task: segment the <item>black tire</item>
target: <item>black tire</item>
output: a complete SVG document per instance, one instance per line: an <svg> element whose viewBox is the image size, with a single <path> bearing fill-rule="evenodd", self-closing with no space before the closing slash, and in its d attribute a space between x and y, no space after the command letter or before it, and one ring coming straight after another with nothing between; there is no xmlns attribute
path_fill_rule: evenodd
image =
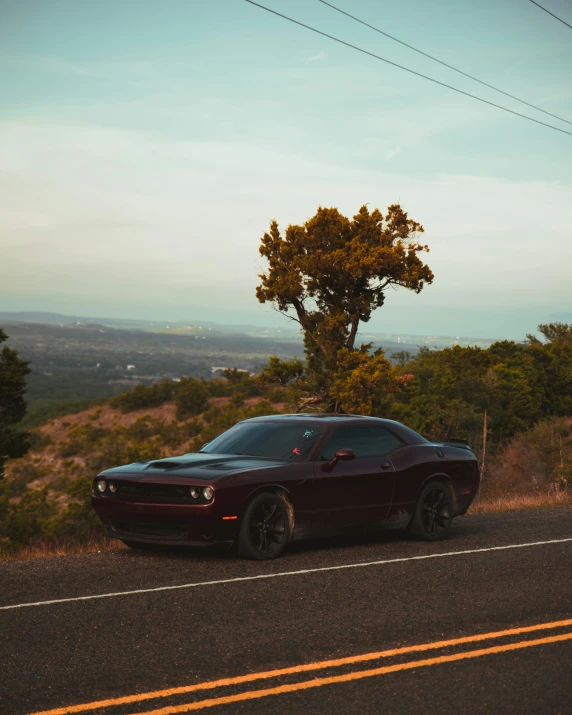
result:
<svg viewBox="0 0 572 715"><path fill-rule="evenodd" d="M282 493L263 492L254 497L247 505L242 517L237 542L237 549L239 557L252 560L265 560L277 558L282 552L291 538L293 521L293 510L290 503Z"/></svg>
<svg viewBox="0 0 572 715"><path fill-rule="evenodd" d="M426 485L420 494L412 520L409 526L409 531L417 538L428 541L436 541L446 537L452 522L452 501L450 489L445 483L435 481Z"/></svg>

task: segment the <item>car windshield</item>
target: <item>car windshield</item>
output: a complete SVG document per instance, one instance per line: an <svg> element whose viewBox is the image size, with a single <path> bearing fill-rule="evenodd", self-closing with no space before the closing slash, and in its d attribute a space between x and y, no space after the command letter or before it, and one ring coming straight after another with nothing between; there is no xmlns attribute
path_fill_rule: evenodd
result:
<svg viewBox="0 0 572 715"><path fill-rule="evenodd" d="M301 461L306 460L322 432L322 428L301 424L269 422L259 423L239 423L208 444L202 451L211 454L231 454L292 461Z"/></svg>

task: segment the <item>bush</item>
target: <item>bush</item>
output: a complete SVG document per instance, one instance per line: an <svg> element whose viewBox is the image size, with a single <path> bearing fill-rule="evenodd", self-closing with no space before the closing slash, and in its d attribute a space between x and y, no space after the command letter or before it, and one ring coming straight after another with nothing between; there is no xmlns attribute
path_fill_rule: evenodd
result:
<svg viewBox="0 0 572 715"><path fill-rule="evenodd" d="M93 450L110 431L102 427L97 427L92 424L88 423L84 425L74 425L69 431L69 439L60 443L58 447L58 452L61 457L68 457L80 454L86 454Z"/></svg>
<svg viewBox="0 0 572 715"><path fill-rule="evenodd" d="M198 414L205 410L208 405L209 389L203 379L199 380L190 377L186 377L181 379L178 385L175 399L176 407L176 415L178 419L183 419L189 416L193 416Z"/></svg>
<svg viewBox="0 0 572 715"><path fill-rule="evenodd" d="M160 436L146 439L132 439L125 427L118 427L99 443L98 449L86 455L86 466L93 476L105 469L134 462L143 462L163 458L165 455Z"/></svg>
<svg viewBox="0 0 572 715"><path fill-rule="evenodd" d="M234 388L233 384L228 381L229 380L218 378L214 378L208 382L209 391L212 397L224 397L231 396L233 392Z"/></svg>
<svg viewBox="0 0 572 715"><path fill-rule="evenodd" d="M92 480L82 476L69 483L65 491L68 496L73 500L67 507L63 514L46 524L45 533L50 536L59 537L72 537L78 541L84 541L95 536L103 535L103 528L101 522L91 507L91 496Z"/></svg>
<svg viewBox="0 0 572 715"><path fill-rule="evenodd" d="M3 496L4 504L2 508L5 512L5 518L0 521L0 535L8 540L9 547L27 546L33 539L46 534L46 528L50 519L55 515L56 511L55 505L48 500L48 491L47 487L40 490L27 491L17 503L5 505L6 492Z"/></svg>
<svg viewBox="0 0 572 715"><path fill-rule="evenodd" d="M10 495L13 497L18 496L26 491L28 484L49 475L50 471L48 466L31 460L30 458L26 458L14 463L11 469L10 476Z"/></svg>
<svg viewBox="0 0 572 715"><path fill-rule="evenodd" d="M177 388L177 384L170 380L163 380L150 386L138 385L133 389L125 392L111 399L110 403L112 407L120 409L124 413L130 412L141 409L157 407L174 398Z"/></svg>
<svg viewBox="0 0 572 715"><path fill-rule="evenodd" d="M486 469L483 481L483 491L488 496L507 496L540 493L548 491L562 491L572 487L572 418L551 418L540 422L531 429L516 436L499 453Z"/></svg>

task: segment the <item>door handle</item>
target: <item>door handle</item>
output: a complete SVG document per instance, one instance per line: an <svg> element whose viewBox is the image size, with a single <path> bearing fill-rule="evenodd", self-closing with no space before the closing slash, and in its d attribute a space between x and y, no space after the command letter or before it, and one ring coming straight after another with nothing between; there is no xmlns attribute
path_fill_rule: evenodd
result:
<svg viewBox="0 0 572 715"><path fill-rule="evenodd" d="M379 466L383 469L386 470L391 468L391 465L388 463L383 463Z"/></svg>

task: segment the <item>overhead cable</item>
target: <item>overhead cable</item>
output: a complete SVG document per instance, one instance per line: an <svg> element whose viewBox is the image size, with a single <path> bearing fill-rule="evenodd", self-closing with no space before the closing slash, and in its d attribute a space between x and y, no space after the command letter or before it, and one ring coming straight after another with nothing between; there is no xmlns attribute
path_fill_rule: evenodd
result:
<svg viewBox="0 0 572 715"><path fill-rule="evenodd" d="M357 51L422 78L461 94L511 114L562 133L572 136L572 132L549 124L502 106L490 101L457 88L389 60L369 51L352 44L292 18L251 0L245 0L245 2L262 9L322 36L346 46Z"/></svg>
<svg viewBox="0 0 572 715"><path fill-rule="evenodd" d="M544 7L534 0L530 0L530 1L542 10L550 15L565 25L572 29L572 25L571 25L563 20L559 17Z"/></svg>
<svg viewBox="0 0 572 715"><path fill-rule="evenodd" d="M527 106L539 111L556 119L572 125L572 122L519 98L482 80L447 63L415 47L380 29L362 20L325 0L317 0L323 4L384 36L436 62L487 87L496 91Z"/></svg>

